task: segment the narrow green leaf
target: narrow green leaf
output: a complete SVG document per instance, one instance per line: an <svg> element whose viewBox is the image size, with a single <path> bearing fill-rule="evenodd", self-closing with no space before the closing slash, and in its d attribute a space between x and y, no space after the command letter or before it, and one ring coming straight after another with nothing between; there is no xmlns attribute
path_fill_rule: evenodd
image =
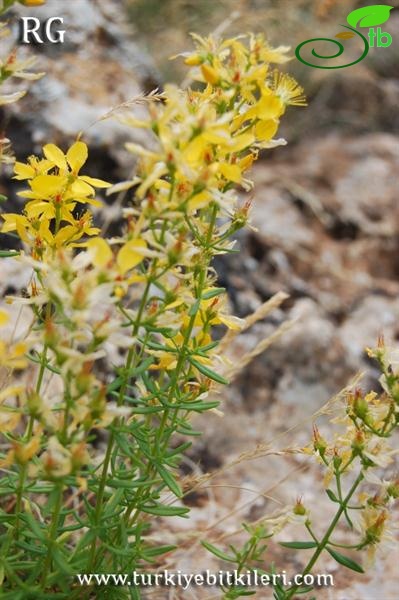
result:
<svg viewBox="0 0 399 600"><path fill-rule="evenodd" d="M116 378L107 386L107 392L110 393L115 391L119 389L125 380L125 378L121 376L120 376Z"/></svg>
<svg viewBox="0 0 399 600"><path fill-rule="evenodd" d="M296 590L296 595L300 595L307 594L315 589L314 588L313 586L308 586L306 587L301 587ZM310 600L316 600L313 596L313 599L311 598L308 599Z"/></svg>
<svg viewBox="0 0 399 600"><path fill-rule="evenodd" d="M157 516L177 516L186 517L188 512L189 512L189 508L173 506L166 506L158 504L151 506L140 506L140 511Z"/></svg>
<svg viewBox="0 0 399 600"><path fill-rule="evenodd" d="M206 292L203 295L202 293L202 298L203 300L207 300L215 297L224 293L225 293L226 289L221 287L219 288L215 288Z"/></svg>
<svg viewBox="0 0 399 600"><path fill-rule="evenodd" d="M92 529L89 529L79 541L77 545L75 550L76 554L91 544L96 537L96 531Z"/></svg>
<svg viewBox="0 0 399 600"><path fill-rule="evenodd" d="M199 346L201 347L196 348L195 353L202 355L206 354L208 351L213 349L218 346L220 342L219 341L215 341L203 346Z"/></svg>
<svg viewBox="0 0 399 600"><path fill-rule="evenodd" d="M152 357L148 357L143 361L136 367L130 371L129 372L129 377L137 376L148 370L150 366L154 363L154 358Z"/></svg>
<svg viewBox="0 0 399 600"><path fill-rule="evenodd" d="M340 564L356 572L360 573L364 573L363 569L358 563L344 555L331 548L327 547L326 549L333 558Z"/></svg>
<svg viewBox="0 0 399 600"><path fill-rule="evenodd" d="M200 437L202 434L202 432L191 428L188 428L181 426L177 429L176 428L176 433L186 436Z"/></svg>
<svg viewBox="0 0 399 600"><path fill-rule="evenodd" d="M201 299L197 299L194 303L190 308L188 312L188 314L190 317L196 315L200 307L200 305Z"/></svg>
<svg viewBox="0 0 399 600"><path fill-rule="evenodd" d="M176 349L166 345L161 344L157 342L151 341L148 340L146 343L147 347L151 348L150 349L162 351L171 353L175 353ZM144 344L144 339L143 342Z"/></svg>
<svg viewBox="0 0 399 600"><path fill-rule="evenodd" d="M55 563L62 573L70 575L73 575L75 572L75 570L67 561L60 550L61 549L55 548L52 552L52 557Z"/></svg>
<svg viewBox="0 0 399 600"><path fill-rule="evenodd" d="M115 489L133 489L146 486L150 480L146 480L140 479L142 480L126 479L108 479L106 485Z"/></svg>
<svg viewBox="0 0 399 600"><path fill-rule="evenodd" d="M176 549L177 547L178 546L170 545L164 545L166 546L161 546L153 548L146 549L145 551L145 555L152 558L160 555L168 553Z"/></svg>
<svg viewBox="0 0 399 600"><path fill-rule="evenodd" d="M192 365L205 376L221 384L227 385L229 382L224 377L210 369L204 365L193 358L189 356L189 360Z"/></svg>
<svg viewBox="0 0 399 600"><path fill-rule="evenodd" d="M119 556L126 557L127 552L127 548L122 546L123 547L116 547L111 545L107 543L103 540L102 543L111 553L116 555Z"/></svg>
<svg viewBox="0 0 399 600"><path fill-rule="evenodd" d="M183 494L181 489L177 482L171 473L165 468L161 465L157 465L157 470L159 474L169 489L179 498L181 498Z"/></svg>
<svg viewBox="0 0 399 600"><path fill-rule="evenodd" d="M30 513L26 512L25 513L21 513L20 518L27 523L31 530L34 534L36 538L42 541L46 541L46 537L43 530L42 529L38 523Z"/></svg>
<svg viewBox="0 0 399 600"><path fill-rule="evenodd" d="M339 500L333 491L329 489L325 489L326 493L332 502L338 503L340 502Z"/></svg>
<svg viewBox="0 0 399 600"><path fill-rule="evenodd" d="M217 557L225 561L234 563L236 562L236 558L228 555L213 545L208 542L202 541L201 540L201 544L211 553Z"/></svg>
<svg viewBox="0 0 399 600"><path fill-rule="evenodd" d="M220 403L217 401L213 401L215 402L200 402L184 403L173 405L177 408L188 410L195 412L204 412L210 410L210 409L218 407Z"/></svg>
<svg viewBox="0 0 399 600"><path fill-rule="evenodd" d="M157 327L146 324L144 324L145 329L149 332L160 333L160 334L168 339L172 338L176 336L176 330L171 328L165 327Z"/></svg>
<svg viewBox="0 0 399 600"><path fill-rule="evenodd" d="M180 445L167 453L166 456L169 459L183 453L184 452L193 445L192 444L191 442L185 442Z"/></svg>
<svg viewBox="0 0 399 600"><path fill-rule="evenodd" d="M46 555L47 551L45 549L40 547L36 545L29 544L21 540L16 543L17 546L26 550L34 554Z"/></svg>
<svg viewBox="0 0 399 600"><path fill-rule="evenodd" d="M280 542L280 545L286 548L302 550L300 549L310 549L317 548L317 543L315 542L310 541L307 541L303 542Z"/></svg>
<svg viewBox="0 0 399 600"><path fill-rule="evenodd" d="M1 250L0 253L0 258L13 257L19 256L20 254L20 252L16 251L7 251Z"/></svg>

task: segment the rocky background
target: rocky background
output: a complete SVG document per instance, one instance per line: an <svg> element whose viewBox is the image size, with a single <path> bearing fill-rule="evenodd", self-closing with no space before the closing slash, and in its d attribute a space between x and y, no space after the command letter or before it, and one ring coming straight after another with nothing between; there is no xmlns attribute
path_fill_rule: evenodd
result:
<svg viewBox="0 0 399 600"><path fill-rule="evenodd" d="M323 499L322 471L301 456L269 456L264 447L269 444L277 448L303 446L311 437L312 414L361 372L364 387L378 387L378 375L364 350L383 333L388 344L399 343L399 212L397 176L399 169L399 60L398 43L388 49L375 49L356 67L329 72L311 69L294 60L287 68L303 83L309 98L309 108L292 109L283 132L290 145L267 153L254 170L253 227L238 238L239 254L217 261L220 283L229 290L233 312L244 318L280 290L290 297L273 313L240 338L233 355L235 362L288 319L295 322L279 340L240 373L233 386L223 393L223 417L211 416L199 421L205 436L193 446L183 474L194 477L213 471L215 476L187 497L193 513L189 522L173 521L159 525L158 536L181 545L169 567L190 570L223 568L199 547L198 539L240 541L239 523L256 520L302 495L306 505L314 509L314 522L322 529L332 509ZM265 31L273 43L294 45L316 33L333 37L349 11L368 2L340 2L302 0L292 3L269 0L202 0L195 2L176 0L51 0L36 12L42 17L65 16L66 42L63 46L42 45L33 49L47 76L32 86L29 95L16 106L0 113L0 124L12 141L19 160L40 149L41 143L51 140L64 146L81 131L91 147L90 174L116 181L126 178L133 167L122 146L131 136L115 119L101 119L113 107L160 86L167 80L181 80L181 64L167 60L170 55L189 48L189 30L205 33L221 27L228 35L252 29ZM336 574L335 588L316 592L318 600L392 600L397 597L399 552L390 552L388 558L382 558L369 576L356 576L325 559L317 569ZM24 276L16 271L12 260L5 259L0 272L0 292L9 292L24 285ZM300 571L300 557L287 554L271 543L270 555L281 570ZM398 38L399 10L384 28ZM117 210L109 204L105 219L117 228ZM7 172L0 182L0 193L12 195ZM199 588L191 593L193 598L210 597ZM32 9L20 8L19 14L31 14Z"/></svg>

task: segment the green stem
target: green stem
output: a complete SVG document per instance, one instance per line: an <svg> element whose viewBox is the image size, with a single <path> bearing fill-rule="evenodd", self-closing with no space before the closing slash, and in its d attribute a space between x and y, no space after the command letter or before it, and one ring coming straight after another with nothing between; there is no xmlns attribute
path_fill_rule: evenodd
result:
<svg viewBox="0 0 399 600"><path fill-rule="evenodd" d="M342 506L343 498L341 482L341 473L337 470L335 474L336 478L336 482L337 488L338 498ZM352 529L353 525L353 524L349 516L348 511L346 506L345 505L344 513L346 520L348 524Z"/></svg>
<svg viewBox="0 0 399 600"><path fill-rule="evenodd" d="M55 506L51 521L48 542L48 549L44 564L41 581L43 587L45 589L48 572L50 568L51 564L53 551L55 542L57 537L59 521L62 506L63 496L63 484L59 483L56 489L57 493Z"/></svg>
<svg viewBox="0 0 399 600"><path fill-rule="evenodd" d="M170 385L170 389L167 402L171 403L176 393L176 389L182 369L186 361L188 344L194 327L197 314L197 310L190 318L181 348L179 357ZM127 508L124 517L126 524L132 527L136 521L140 513L140 509L137 505L139 501L148 490L149 488L145 487L141 487L137 492ZM157 444L154 445L154 459L156 458L156 454L160 451L159 442L163 437L168 420L172 409L168 408L163 413L157 436ZM213 234L218 212L218 205L215 203L212 208L211 217L205 243L205 249L208 250ZM197 288L197 300L201 299L206 280L208 269L208 263L202 267ZM171 430L164 441L161 452L165 450L173 432L173 426L177 417L178 409L174 409ZM157 472L151 461L147 466L146 476L150 478ZM135 511L132 517L131 516L133 511Z"/></svg>
<svg viewBox="0 0 399 600"><path fill-rule="evenodd" d="M96 508L94 516L94 524L97 529L100 522L103 505L106 482L107 477L115 441L115 437L113 429L111 429L101 474L100 482L96 498ZM135 352L133 345L128 352L125 368L125 376L120 389L117 403L120 407L123 403L124 397L129 379L129 373L131 370ZM148 280L139 308L134 326L132 332L132 337L136 336L140 326L142 317L147 301L152 280L151 276ZM93 571L96 561L96 555L97 531L96 535L92 541L88 566L88 572ZM114 425L118 422L115 420Z"/></svg>
<svg viewBox="0 0 399 600"><path fill-rule="evenodd" d="M18 541L19 533L20 517L22 509L22 501L28 469L28 465L24 464L21 469L16 497L15 514L14 539ZM46 367L47 355L47 345L45 345L41 357L40 368L35 390L39 395ZM30 416L27 427L26 433L24 437L24 442L25 444L29 443L32 437L35 418L34 416Z"/></svg>
<svg viewBox="0 0 399 600"><path fill-rule="evenodd" d="M320 542L312 557L303 571L302 576L309 574L328 544L331 536L335 529L342 515L345 511L350 500L363 479L363 474L360 473L339 508L326 533ZM292 599L300 586L296 585L287 592L286 596L286 600Z"/></svg>

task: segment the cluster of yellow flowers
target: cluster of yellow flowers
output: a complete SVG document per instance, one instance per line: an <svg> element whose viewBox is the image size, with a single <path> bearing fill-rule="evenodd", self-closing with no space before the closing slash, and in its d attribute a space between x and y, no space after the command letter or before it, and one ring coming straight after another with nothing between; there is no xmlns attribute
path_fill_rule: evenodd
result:
<svg viewBox="0 0 399 600"><path fill-rule="evenodd" d="M74 212L77 204L100 206L100 202L94 199L95 192L94 187L108 187L106 182L78 174L86 161L88 155L87 146L78 140L69 150L65 156L57 146L50 144L44 147L44 160L32 156L26 164L17 162L15 166L15 179L28 181L29 189L18 194L29 201L25 205L24 214L11 214L2 215L5 221L2 231L6 233L17 231L21 240L30 247L32 256L44 261L52 250L74 244L84 236L90 236L98 234L100 230L92 226L92 215L86 211L75 217Z"/></svg>

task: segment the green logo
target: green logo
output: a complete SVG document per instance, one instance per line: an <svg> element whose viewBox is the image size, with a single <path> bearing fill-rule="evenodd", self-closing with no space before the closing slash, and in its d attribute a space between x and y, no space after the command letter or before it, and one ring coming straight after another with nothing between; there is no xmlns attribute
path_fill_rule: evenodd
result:
<svg viewBox="0 0 399 600"><path fill-rule="evenodd" d="M392 44L392 37L389 33L383 32L380 26L389 20L390 12L394 7L385 5L374 5L357 9L351 12L346 19L349 25L341 25L347 30L336 34L335 39L325 38L314 38L303 42L297 46L295 53L297 58L306 65L314 68L325 69L338 69L352 66L363 60L368 54L370 47L386 48ZM357 36L362 40L364 47L362 54L359 58L347 64L335 66L313 64L301 56L303 48L309 44L313 44L320 41L334 44L338 50L335 53L326 55L321 55L312 47L311 54L318 59L329 60L337 58L343 54L345 50L343 43L337 40L346 40ZM368 33L364 34L357 29L360 28L369 28Z"/></svg>

